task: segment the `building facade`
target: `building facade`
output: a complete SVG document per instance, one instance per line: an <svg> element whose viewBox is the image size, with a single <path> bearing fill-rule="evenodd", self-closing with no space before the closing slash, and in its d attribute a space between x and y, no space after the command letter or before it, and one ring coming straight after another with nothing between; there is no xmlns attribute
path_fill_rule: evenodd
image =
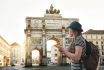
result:
<svg viewBox="0 0 104 70"><path fill-rule="evenodd" d="M11 48L7 41L1 36L0 37L0 66L8 66L10 63L10 48Z"/></svg>
<svg viewBox="0 0 104 70"><path fill-rule="evenodd" d="M83 37L89 41L94 43L94 44L98 46L100 54L100 64L104 64L104 30L95 30L89 29L89 30L83 33Z"/></svg>
<svg viewBox="0 0 104 70"><path fill-rule="evenodd" d="M47 64L51 64L51 50L47 50L47 61L48 59Z"/></svg>
<svg viewBox="0 0 104 70"><path fill-rule="evenodd" d="M15 42L12 44L11 45L11 61L10 62L11 66L18 65L16 64L21 64L22 62L22 54L20 45Z"/></svg>
<svg viewBox="0 0 104 70"><path fill-rule="evenodd" d="M55 47L51 47L51 61L53 64L57 64L58 62L58 49Z"/></svg>
<svg viewBox="0 0 104 70"><path fill-rule="evenodd" d="M69 33L66 28L72 21L79 21L79 19L77 18L63 18L60 13L60 10L54 9L54 8L51 4L50 9L47 9L45 15L44 13L44 17L26 17L26 29L24 31L26 36L25 51L26 49L25 54L26 54L25 57L25 66L32 66L32 55L31 57L32 53L30 53L34 50L32 49L36 49L38 50L40 55L39 60L40 60L39 65L47 65L47 46L46 44L48 40L52 39L57 41L60 42L60 45L66 48L67 47L69 47L69 43L65 41L69 40ZM66 59L66 58L63 54L58 51L58 54L54 54L59 57L57 58L59 59L56 59L59 65L64 64L67 62Z"/></svg>

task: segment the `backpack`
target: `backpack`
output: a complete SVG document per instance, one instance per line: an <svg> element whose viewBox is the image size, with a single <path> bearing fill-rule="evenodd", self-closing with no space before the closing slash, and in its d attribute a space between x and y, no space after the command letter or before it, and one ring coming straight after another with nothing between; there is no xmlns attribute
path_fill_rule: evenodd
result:
<svg viewBox="0 0 104 70"><path fill-rule="evenodd" d="M84 64L87 70L96 70L99 62L99 51L98 47L91 42L88 42L86 39L86 54L82 59L84 62Z"/></svg>

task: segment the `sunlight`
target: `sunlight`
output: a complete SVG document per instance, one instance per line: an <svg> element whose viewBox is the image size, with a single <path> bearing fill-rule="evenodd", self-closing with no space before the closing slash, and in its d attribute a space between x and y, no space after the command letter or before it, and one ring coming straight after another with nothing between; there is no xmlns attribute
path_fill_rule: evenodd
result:
<svg viewBox="0 0 104 70"><path fill-rule="evenodd" d="M57 44L55 40L48 40L47 43L47 50L51 50L51 47Z"/></svg>
<svg viewBox="0 0 104 70"><path fill-rule="evenodd" d="M37 50L33 50L32 53L32 59L35 58L39 57L39 51Z"/></svg>
<svg viewBox="0 0 104 70"><path fill-rule="evenodd" d="M39 51L37 50L33 50L32 53L32 66L38 66L39 64Z"/></svg>

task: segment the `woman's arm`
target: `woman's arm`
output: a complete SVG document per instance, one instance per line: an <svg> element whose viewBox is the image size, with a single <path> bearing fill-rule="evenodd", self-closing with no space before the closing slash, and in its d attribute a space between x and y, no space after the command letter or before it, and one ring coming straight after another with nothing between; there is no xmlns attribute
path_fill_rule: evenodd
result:
<svg viewBox="0 0 104 70"><path fill-rule="evenodd" d="M75 53L72 53L70 52L66 49L62 47L58 47L61 52L67 56L67 57L77 61L79 61L81 57L82 51L82 47L80 46L75 46Z"/></svg>

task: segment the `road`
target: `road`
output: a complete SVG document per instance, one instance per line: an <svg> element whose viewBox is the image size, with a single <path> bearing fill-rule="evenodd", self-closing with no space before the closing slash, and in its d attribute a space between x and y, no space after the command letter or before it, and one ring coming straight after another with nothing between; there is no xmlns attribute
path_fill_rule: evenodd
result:
<svg viewBox="0 0 104 70"><path fill-rule="evenodd" d="M12 67L1 67L0 70L71 70L70 67L71 66L51 66L45 67L47 66L39 67L28 67L28 68L21 66L14 66ZM104 66L100 66L100 70L104 70Z"/></svg>

